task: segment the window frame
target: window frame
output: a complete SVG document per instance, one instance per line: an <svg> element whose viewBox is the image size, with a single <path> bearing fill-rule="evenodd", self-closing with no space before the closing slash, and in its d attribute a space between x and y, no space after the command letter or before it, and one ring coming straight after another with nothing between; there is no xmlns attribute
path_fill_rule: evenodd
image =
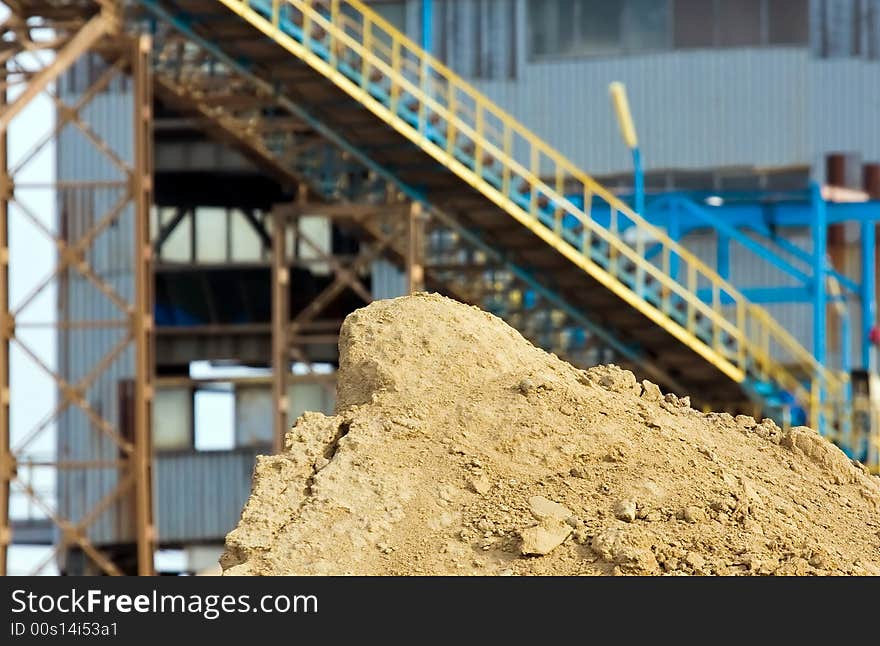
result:
<svg viewBox="0 0 880 646"><path fill-rule="evenodd" d="M663 46L637 49L625 46L625 37L620 37L620 46L613 51L592 54L587 52L569 53L560 52L550 53L536 53L534 46L534 22L530 19L533 3L539 2L547 3L547 0L527 0L524 14L526 33L525 43L526 49L525 59L528 63L562 61L581 59L597 61L617 58L689 51L752 49L811 49L811 4L809 0L803 0L806 23L805 39L799 43L770 43L770 21L771 11L768 3L773 0L760 0L758 44L745 45L720 45L719 15L721 2L734 0L704 0L712 3L712 45L681 46L675 45L675 0L663 0L666 10L666 32ZM626 0L619 0L620 6L621 35L624 35L625 9Z"/></svg>

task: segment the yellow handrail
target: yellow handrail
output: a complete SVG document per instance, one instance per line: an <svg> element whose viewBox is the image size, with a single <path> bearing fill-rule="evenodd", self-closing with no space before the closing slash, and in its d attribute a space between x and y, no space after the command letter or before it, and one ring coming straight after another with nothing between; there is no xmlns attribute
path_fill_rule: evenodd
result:
<svg viewBox="0 0 880 646"><path fill-rule="evenodd" d="M360 0L331 0L329 11L326 3L313 0L274 0L270 18L265 18L246 0L218 0L336 84L364 106L440 162L585 271L735 380L744 381L748 371L774 380L795 395L806 408L815 403L817 391L832 399L842 395L846 380L821 364L762 308L748 301L736 288L662 230L652 224L439 61L419 47ZM616 272L606 270L591 259L590 250L593 240L606 244L613 263L629 262L635 267L634 290L625 284ZM623 240L619 228L605 229L588 214L593 198L605 201L617 223L629 222L636 233L635 248ZM668 305L673 293L685 303L685 325L676 322L667 309L654 306L639 294L649 277L659 285L662 303ZM293 8L301 17L302 43L280 29L281 11L275 10L276 3ZM561 223L565 213L579 222L580 250L566 240ZM390 84L388 105L371 95L369 76L374 73ZM396 107L406 94L416 103L417 125L408 124ZM362 82L356 83L339 70L346 54L354 59ZM461 162L455 152L460 138L472 145L473 167ZM644 239L660 245L660 267L644 257ZM814 376L808 389L784 364L792 364L805 368ZM542 199L554 205L553 225L547 228L539 219ZM445 147L429 140L426 127L429 115L436 130L445 135ZM485 179L483 170L499 165L500 189ZM711 322L712 332L709 343L700 339L700 318ZM688 281L684 284L671 274L671 258L676 259ZM516 188L529 195L527 209L510 197ZM317 42L329 42L329 60L319 55L312 46ZM577 208L564 193L584 195L584 209ZM713 296L709 304L697 297L697 290L706 287ZM724 348L722 333L737 344L735 351ZM311 33L320 28L320 38Z"/></svg>

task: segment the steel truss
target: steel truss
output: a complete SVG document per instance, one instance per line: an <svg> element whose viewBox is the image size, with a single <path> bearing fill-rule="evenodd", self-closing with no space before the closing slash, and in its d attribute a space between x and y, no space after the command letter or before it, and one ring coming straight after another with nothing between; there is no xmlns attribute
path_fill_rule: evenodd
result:
<svg viewBox="0 0 880 646"><path fill-rule="evenodd" d="M51 553L35 569L40 572L65 548L79 549L102 573L123 574L123 569L94 543L88 531L109 510L126 508L133 525L136 547L137 574L152 574L155 536L151 496L150 408L153 391L152 335L152 255L148 237L152 181L152 92L149 36L126 36L113 6L108 4L89 17L76 8L20 9L17 3L10 3L11 14L4 25L0 55L5 64L2 72L3 104L0 113L0 372L0 574L7 574L8 547L13 539L10 518L10 492L19 491L56 526L58 538ZM117 448L118 459L65 460L59 455L44 465L59 470L111 469L118 473L100 499L83 514L71 519L24 480L20 471L34 465L28 448L69 410L84 413L96 438L108 438ZM53 181L38 187L56 191L59 207L56 230L50 229L19 195L30 186L17 180L22 169L66 128L75 128L118 171L119 181ZM60 340L72 330L119 329L119 339L77 379L49 365L23 336L25 327L51 328ZM10 389L10 350L15 348L50 378L59 395L56 406L50 402L43 420L13 444L10 434L10 416L18 406L37 404L16 399ZM130 161L100 136L84 118L85 109L121 74L132 78L134 124ZM52 286L59 286L58 295L73 276L111 301L118 316L109 320L72 320L62 302L57 321L18 321L24 310ZM23 224L40 230L55 248L51 271L17 303L10 302L9 279L10 260L31 250L9 247L10 233ZM89 389L127 351L134 359L132 408L115 420L89 401ZM132 218L130 290L128 299L96 263L95 246L102 234ZM39 94L47 96L56 109L56 121L13 166L7 155L8 131L16 119ZM63 74L81 57L98 55L106 62L106 69L70 104L61 99L56 87ZM96 210L73 220L64 203L95 204L96 191L113 191L117 199L106 211Z"/></svg>
<svg viewBox="0 0 880 646"><path fill-rule="evenodd" d="M295 99L282 94L242 62L230 59L214 44L206 41L190 30L185 21L168 14L151 0L140 3L160 20L155 33L155 86L158 97L188 115L197 117L207 137L226 141L287 186L305 186L309 189L310 213L320 213L320 202L341 202L339 209L351 211L371 205L405 202L416 205L402 214L415 214L421 225L411 229L422 241L412 246L424 261L406 263L406 254L396 256L399 267L426 265L407 274L411 289L422 284L488 309L506 319L539 345L577 363L592 364L601 360L639 366L639 370L671 389L681 387L636 348L626 347L582 312L570 306L553 285L544 284L509 257L500 255L477 231L464 229L454 217L421 200L416 190L401 183L393 173L372 162L368 155L351 146L341 134L328 130L317 118L301 108ZM369 221L361 219L355 226L360 236L371 239ZM432 273L429 267L432 250L445 258Z"/></svg>

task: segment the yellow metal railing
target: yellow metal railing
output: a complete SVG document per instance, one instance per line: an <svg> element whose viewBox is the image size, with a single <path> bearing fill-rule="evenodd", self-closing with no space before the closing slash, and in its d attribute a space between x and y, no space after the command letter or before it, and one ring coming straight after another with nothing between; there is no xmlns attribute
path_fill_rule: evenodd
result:
<svg viewBox="0 0 880 646"><path fill-rule="evenodd" d="M831 402L843 401L847 377L825 368L762 308L748 301L734 286L586 174L582 170L358 0L218 0L337 85L383 121L410 140L598 281L737 382L751 378L773 381L792 394L810 413L811 422L818 426L820 413L833 423ZM594 199L605 203L610 210L610 225L607 229L589 215ZM594 244L607 250L608 265L603 267L590 256ZM805 387L787 366L795 366L811 375L809 387ZM657 261L645 259L646 245L660 245ZM620 275L622 266L630 267L635 283L628 286ZM581 195L585 208L576 207L565 195ZM700 299L696 292L707 288L712 295L710 303ZM549 205L552 209L552 224L540 222ZM625 226L636 233L629 242L620 234ZM652 304L644 295L650 287L660 301ZM565 215L575 219L577 227L562 226ZM683 303L682 322L671 311ZM681 270L673 276L673 263Z"/></svg>

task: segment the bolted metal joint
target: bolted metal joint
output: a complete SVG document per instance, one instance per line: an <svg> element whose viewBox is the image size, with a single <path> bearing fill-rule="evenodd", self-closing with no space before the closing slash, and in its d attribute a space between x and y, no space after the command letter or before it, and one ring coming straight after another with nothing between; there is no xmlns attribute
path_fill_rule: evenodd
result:
<svg viewBox="0 0 880 646"><path fill-rule="evenodd" d="M12 452L4 455L0 455L0 480L11 481L17 477L18 473L18 464L16 456Z"/></svg>

